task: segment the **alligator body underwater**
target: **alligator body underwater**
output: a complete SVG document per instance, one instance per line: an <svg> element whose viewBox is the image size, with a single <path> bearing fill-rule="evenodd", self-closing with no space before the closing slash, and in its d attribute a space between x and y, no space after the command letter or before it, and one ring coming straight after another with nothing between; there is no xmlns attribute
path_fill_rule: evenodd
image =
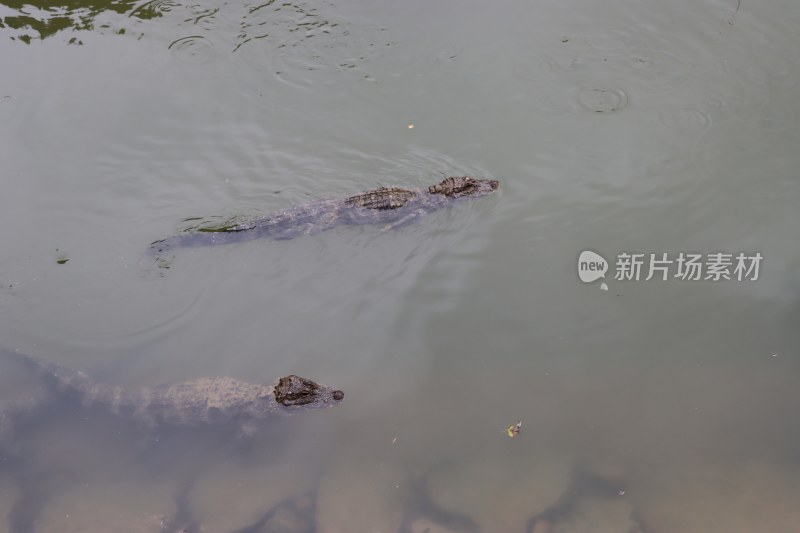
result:
<svg viewBox="0 0 800 533"><path fill-rule="evenodd" d="M15 352L0 350L0 356L13 358L42 376L45 387L21 398L0 405L0 436L9 435L13 418L31 412L54 397L72 398L87 406L105 409L121 416L130 416L149 425L163 424L189 426L233 422L249 427L263 419L278 415L288 415L310 409L330 407L339 403L344 399L344 392L295 375L286 376L269 385L249 383L227 377L198 379L177 384L158 386L137 391L126 391L119 387L96 382L83 373Z"/></svg>
<svg viewBox="0 0 800 533"><path fill-rule="evenodd" d="M291 208L250 222L222 228L185 233L154 242L150 247L151 252L157 254L176 248L233 243L267 237L278 239L290 239L303 235L315 234L341 224L385 224L387 229L407 224L428 213L447 206L459 199L483 196L494 192L499 186L499 181L466 177L449 177L425 189L408 189L397 187L384 187L368 191L358 195L342 199L324 199Z"/></svg>

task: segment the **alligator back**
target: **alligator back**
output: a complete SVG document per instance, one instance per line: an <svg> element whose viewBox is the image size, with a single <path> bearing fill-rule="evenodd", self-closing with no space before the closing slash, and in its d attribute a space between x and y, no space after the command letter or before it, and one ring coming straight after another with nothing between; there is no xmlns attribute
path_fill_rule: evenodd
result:
<svg viewBox="0 0 800 533"><path fill-rule="evenodd" d="M411 200L416 199L421 192L417 190L412 190L396 187L384 187L372 190L345 199L345 204L350 207L356 207L381 210L388 209L396 209L404 206Z"/></svg>

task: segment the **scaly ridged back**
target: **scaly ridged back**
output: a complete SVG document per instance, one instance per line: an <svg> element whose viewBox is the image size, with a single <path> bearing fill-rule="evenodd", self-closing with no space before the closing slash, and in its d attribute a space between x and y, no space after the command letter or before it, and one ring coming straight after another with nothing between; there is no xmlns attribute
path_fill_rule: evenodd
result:
<svg viewBox="0 0 800 533"><path fill-rule="evenodd" d="M417 197L419 193L417 191L396 187L385 187L376 189L354 196L348 198L344 201L347 206L381 210L386 209L394 209L402 207L409 201Z"/></svg>

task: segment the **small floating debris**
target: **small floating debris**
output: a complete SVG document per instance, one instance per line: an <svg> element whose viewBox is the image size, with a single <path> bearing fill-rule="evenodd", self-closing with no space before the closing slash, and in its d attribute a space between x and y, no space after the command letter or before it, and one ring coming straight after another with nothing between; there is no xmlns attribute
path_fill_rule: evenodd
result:
<svg viewBox="0 0 800 533"><path fill-rule="evenodd" d="M69 260L69 258L62 252L57 248L55 251L58 253L56 260L56 263L60 265L66 264Z"/></svg>
<svg viewBox="0 0 800 533"><path fill-rule="evenodd" d="M413 123L409 123L408 125L408 129L412 129L414 128L414 124Z"/></svg>
<svg viewBox="0 0 800 533"><path fill-rule="evenodd" d="M519 435L522 425L521 421L519 421L515 424L511 424L507 429L506 432L508 436L508 437L513 438Z"/></svg>

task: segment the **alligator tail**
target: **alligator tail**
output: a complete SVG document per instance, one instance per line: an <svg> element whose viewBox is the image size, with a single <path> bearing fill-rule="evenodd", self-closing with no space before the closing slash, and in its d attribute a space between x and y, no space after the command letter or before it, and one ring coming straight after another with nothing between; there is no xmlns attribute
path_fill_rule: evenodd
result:
<svg viewBox="0 0 800 533"><path fill-rule="evenodd" d="M47 389L76 398L82 403L86 405L96 404L105 405L115 412L122 412L138 407L138 395L124 392L118 387L96 382L83 372L72 370L60 365L14 351L0 350L0 354L20 362L41 377Z"/></svg>
<svg viewBox="0 0 800 533"><path fill-rule="evenodd" d="M174 249L212 246L221 244L238 243L256 239L269 235L268 228L260 226L240 229L228 229L220 231L197 231L189 232L173 236L154 242L149 246L148 250L151 255L158 256L169 252Z"/></svg>

